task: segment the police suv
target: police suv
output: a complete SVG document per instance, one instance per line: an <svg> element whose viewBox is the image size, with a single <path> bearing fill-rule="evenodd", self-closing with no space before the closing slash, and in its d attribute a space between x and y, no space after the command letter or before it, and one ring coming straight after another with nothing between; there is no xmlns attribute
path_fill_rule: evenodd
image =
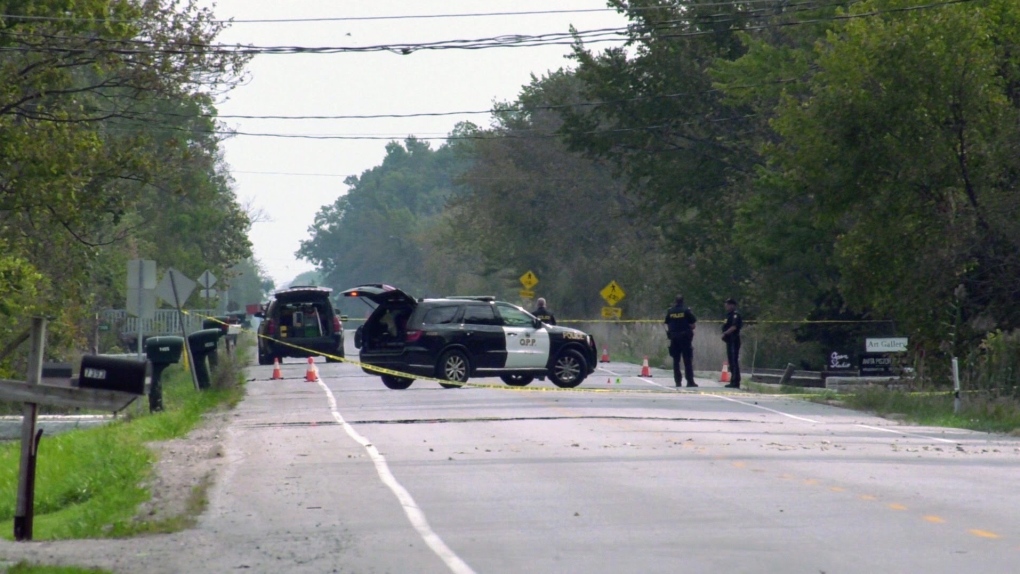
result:
<svg viewBox="0 0 1020 574"><path fill-rule="evenodd" d="M578 330L545 324L518 306L496 300L492 297L452 297L433 299L415 299L398 289L387 285L373 284L346 290L342 296L369 300L377 306L355 335L355 346L359 348L362 363L402 373L451 381L441 386L455 388L473 376L499 376L508 385L525 387L535 379L548 377L557 387L572 388L580 384L596 367L596 344L591 336ZM382 374L382 381L389 389L407 389L414 380L411 376ZM365 367L368 374L379 374Z"/></svg>

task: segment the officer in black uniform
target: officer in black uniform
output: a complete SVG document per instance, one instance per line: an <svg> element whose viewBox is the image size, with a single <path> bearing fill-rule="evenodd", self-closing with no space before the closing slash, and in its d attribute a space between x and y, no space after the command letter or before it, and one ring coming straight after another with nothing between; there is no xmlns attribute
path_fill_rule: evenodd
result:
<svg viewBox="0 0 1020 574"><path fill-rule="evenodd" d="M668 310L664 321L670 343L669 352L673 360L673 366L674 380L676 387L682 387L682 380L680 370L680 361L683 360L688 387L698 387L694 380L693 357L693 349L692 345L695 326L697 319L689 307L685 306L683 295L676 295L674 306Z"/></svg>
<svg viewBox="0 0 1020 574"><path fill-rule="evenodd" d="M726 320L722 328L723 330L722 340L726 343L727 353L727 359L731 375L731 382L725 386L728 388L740 388L740 383L741 379L739 361L739 353L741 345L740 332L742 328L742 319L737 310L737 302L731 298L725 301L726 316Z"/></svg>
<svg viewBox="0 0 1020 574"><path fill-rule="evenodd" d="M532 314L544 323L556 326L556 321L552 312L547 309L547 304L545 298L538 298L537 303L538 307Z"/></svg>

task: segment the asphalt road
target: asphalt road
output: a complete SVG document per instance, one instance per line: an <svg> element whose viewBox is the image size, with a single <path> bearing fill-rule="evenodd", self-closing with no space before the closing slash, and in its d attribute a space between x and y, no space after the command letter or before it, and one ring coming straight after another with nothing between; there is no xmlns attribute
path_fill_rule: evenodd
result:
<svg viewBox="0 0 1020 574"><path fill-rule="evenodd" d="M638 367L609 363L574 392L562 392L543 382L518 392L489 379L500 388L441 389L438 384L418 381L407 391L391 391L353 366L319 364L322 384L301 381L304 365L285 364L286 382L255 381L230 436L228 451L237 458L203 525L215 529L230 547L258 538L266 555L315 571L441 572L448 571L507 572L1014 572L1020 562L1019 440L971 432L906 426L846 410L786 399L714 392L707 380L698 392L676 392L665 372L650 380L635 377ZM242 561L225 558L222 567L237 567ZM258 379L268 377L270 368L257 368Z"/></svg>
<svg viewBox="0 0 1020 574"><path fill-rule="evenodd" d="M697 392L675 391L665 371L648 380L636 377L638 366L608 363L580 387L567 393L540 381L516 391L494 379L476 380L499 388L442 389L437 383L418 381L407 391L392 391L353 365L317 363L322 382L304 382L305 364L287 360L282 381L269 381L272 367L253 367L248 397L237 409L224 444L229 462L211 494L210 507L195 530L171 536L163 549L133 557L129 540L120 545L122 571L135 571L132 563L157 572L781 572L785 573L962 572L1015 572L1020 561L1020 473L1020 439L955 430L908 426L847 410L795 400L724 391L709 380Z"/></svg>

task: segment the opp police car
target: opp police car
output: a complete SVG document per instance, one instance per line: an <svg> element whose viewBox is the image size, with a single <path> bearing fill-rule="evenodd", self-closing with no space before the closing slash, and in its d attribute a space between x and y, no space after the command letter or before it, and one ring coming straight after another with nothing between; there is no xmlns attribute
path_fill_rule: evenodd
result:
<svg viewBox="0 0 1020 574"><path fill-rule="evenodd" d="M545 324L520 307L488 297L454 297L416 300L400 290L387 285L371 284L343 291L342 296L370 300L377 306L355 335L355 346L359 348L362 363L408 374L451 381L441 385L447 388L459 387L472 376L499 376L509 386L526 386L536 378L548 377L557 387L574 388L596 369L596 343L591 336L579 330ZM382 381L390 389L407 389L413 382L414 378L383 374ZM365 373L380 374L364 367Z"/></svg>

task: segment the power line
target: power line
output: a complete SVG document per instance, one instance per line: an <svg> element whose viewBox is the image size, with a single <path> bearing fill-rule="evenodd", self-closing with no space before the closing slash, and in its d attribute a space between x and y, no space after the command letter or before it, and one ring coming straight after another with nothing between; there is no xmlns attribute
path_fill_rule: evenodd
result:
<svg viewBox="0 0 1020 574"><path fill-rule="evenodd" d="M471 50L570 45L631 41L634 33L644 33L675 28L659 23L652 27L609 28L535 35L507 35L487 38L446 40L420 43L401 43L360 46L271 46L212 44L182 44L177 48L161 47L153 41L130 39L121 40L91 37L49 35L33 33L21 33L2 30L0 35L68 40L80 40L89 44L112 44L118 47L91 48L44 46L0 46L0 51L82 53L102 52L123 55L140 55L158 53L169 55L274 55L364 53L387 51L404 55L420 51L447 50ZM777 21L765 24L735 28L685 31L658 35L657 39L692 37L724 32L753 31L835 21L843 21L896 13L910 12L972 2L976 0L946 0L941 2L905 7L884 9L861 13L837 15L804 20ZM708 23L722 23L741 19L731 18L727 20L715 20ZM668 23L689 23L689 21L672 21Z"/></svg>
<svg viewBox="0 0 1020 574"><path fill-rule="evenodd" d="M427 19L444 19L543 15L621 12L614 8L592 8L590 9L568 9L463 13L425 14L377 16L323 17L259 19L216 19L209 22L221 24L293 23L344 22ZM0 14L0 19L21 20L25 21L129 23L139 21L130 19L91 18L68 16L44 16L5 14ZM774 4L776 0L734 0L725 2L703 3L697 4L696 8L717 7L732 7L759 4ZM622 12L629 13L657 10L668 10L676 8L688 8L693 6L654 6L628 7Z"/></svg>

